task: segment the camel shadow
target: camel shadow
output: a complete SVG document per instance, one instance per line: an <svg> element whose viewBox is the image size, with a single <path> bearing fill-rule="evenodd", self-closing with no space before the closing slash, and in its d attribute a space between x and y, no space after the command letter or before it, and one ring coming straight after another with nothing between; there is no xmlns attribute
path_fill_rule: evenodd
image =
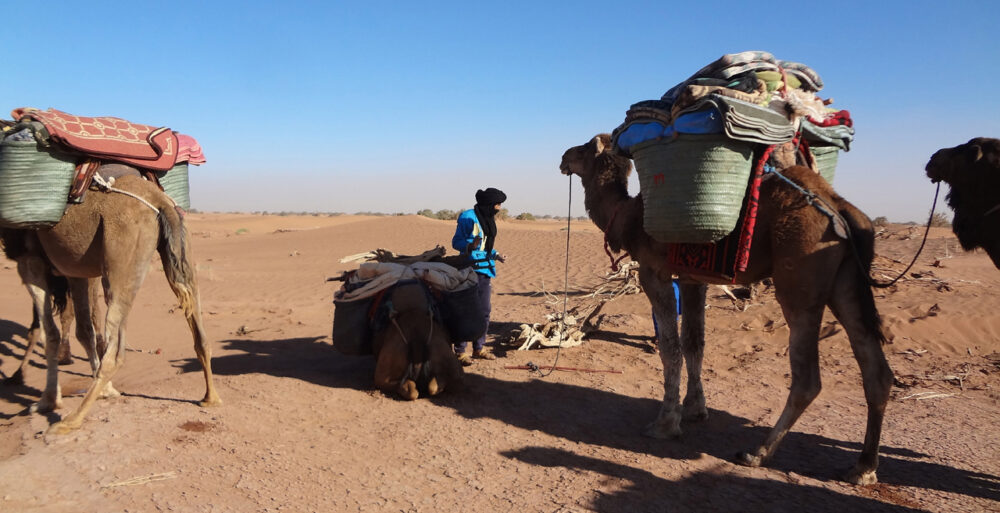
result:
<svg viewBox="0 0 1000 513"><path fill-rule="evenodd" d="M525 382L511 382L470 373L466 375L465 392L438 401L441 406L453 408L459 415L470 419L492 418L526 430L536 430L571 441L650 455L672 460L696 460L707 454L726 461L733 461L737 453L754 447L764 439L770 428L720 410L710 410L708 419L701 422L683 422L684 435L678 440L661 440L644 437L639 433L644 423L653 420L660 406L660 400L631 397L607 391L537 379ZM932 489L1000 501L1000 477L964 470L926 461L931 456L900 447L882 446L879 473L880 481L885 484ZM861 450L861 442L849 442L793 431L787 435L768 468L784 472L793 472L824 481L840 481L856 461Z"/></svg>
<svg viewBox="0 0 1000 513"><path fill-rule="evenodd" d="M656 353L656 337L632 334L624 332L612 331L605 329L599 329L587 335L592 339L598 338L603 342L608 342L628 347L640 349L648 353ZM596 337L599 333L600 337Z"/></svg>
<svg viewBox="0 0 1000 513"><path fill-rule="evenodd" d="M28 328L18 323L7 320L0 319L0 356L8 356L20 358L25 348L25 343L15 340L15 336L20 338L22 341L27 339Z"/></svg>
<svg viewBox="0 0 1000 513"><path fill-rule="evenodd" d="M503 456L533 465L596 473L605 476L602 482L615 484L616 491L595 493L591 509L600 512L639 512L738 511L748 513L774 513L803 511L839 513L843 512L880 511L900 513L924 511L917 508L891 504L877 500L846 494L823 488L787 482L731 475L723 470L699 471L687 477L674 481L662 478L644 469L572 453L561 449L542 447L526 447L521 449L503 452Z"/></svg>
<svg viewBox="0 0 1000 513"><path fill-rule="evenodd" d="M329 342L323 342L325 336L266 340L248 339L231 339L219 341L225 351L240 351L237 353L212 357L212 370L215 375L236 375L260 373L278 377L287 377L323 386L367 391L372 389L372 376L374 372L374 358L367 356L350 356L337 352ZM184 372L201 372L201 366L196 358L177 360L175 366Z"/></svg>
<svg viewBox="0 0 1000 513"><path fill-rule="evenodd" d="M519 429L540 431L569 441L640 453L671 460L697 460L706 454L730 462L738 452L757 446L771 428L721 410L711 410L707 420L696 423L683 422L684 435L678 440L659 440L640 436L642 425L654 418L661 404L657 399L633 397L609 391L561 383L554 380L507 381L468 372L462 390L432 398L434 403L467 419L492 418ZM374 358L341 355L321 336L271 340L231 339L222 341L226 350L239 352L213 358L213 371L218 375L265 374L296 379L326 387L373 391ZM923 488L1000 501L1000 477L927 462L930 456L900 447L882 446L879 479L884 484ZM794 431L788 434L768 468L787 473L792 472L823 481L841 480L861 452L861 442L849 442ZM828 511L848 511L888 505L826 490L770 481L711 475L703 479L719 481L749 490L770 489L772 493L795 497L795 504L840 504L840 508L831 507ZM600 511L622 511L634 501L684 499L684 487L670 487L643 471L626 467L621 470L651 483L636 485L628 491L599 498ZM556 458L545 452L555 449L535 449L528 453L512 453L510 457L539 460L537 464L564 464L565 460L580 457L570 454ZM590 459L576 463L584 468L607 469L616 464ZM176 362L184 372L200 372L200 364L193 358ZM762 501L759 508L746 511L778 511L767 508L766 495L762 491L751 494ZM694 476L678 483L698 482ZM913 511L905 508L888 511Z"/></svg>

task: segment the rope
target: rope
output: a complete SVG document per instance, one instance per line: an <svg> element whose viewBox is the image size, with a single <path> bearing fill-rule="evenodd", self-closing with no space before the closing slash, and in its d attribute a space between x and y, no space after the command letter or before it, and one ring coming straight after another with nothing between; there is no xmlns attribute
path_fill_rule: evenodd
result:
<svg viewBox="0 0 1000 513"><path fill-rule="evenodd" d="M119 189L113 187L114 179L106 180L98 174L93 175L93 182L96 184L97 188L103 192L115 192L124 194L138 200L147 206L157 214L161 211L145 199L133 193Z"/></svg>
<svg viewBox="0 0 1000 513"><path fill-rule="evenodd" d="M940 181L937 186L928 221L921 244L910 263L902 273L888 283L875 281L870 275L866 265L861 261L851 233L849 224L822 199L814 193L803 188L780 173L777 169L772 167L767 172L778 177L797 190L806 197L808 203L827 216L835 223L839 220L846 234L846 238L851 246L853 255L863 274L865 274L870 285L876 288L887 288L892 286L912 268L923 249L926 243L933 218L940 187Z"/></svg>
<svg viewBox="0 0 1000 513"><path fill-rule="evenodd" d="M940 188L940 182L938 182L927 225L921 244L911 262L901 274L887 284L886 283L876 282L869 277L869 280L875 288L887 288L893 285L909 271L915 263L917 259L924 247L928 237L930 228L933 221L936 204Z"/></svg>
<svg viewBox="0 0 1000 513"><path fill-rule="evenodd" d="M572 175L568 175L569 177L566 240L565 262L564 269L564 295L559 342L555 359L552 365L547 372L542 372L539 367L529 362L529 367L533 371L538 372L540 377L544 378L556 370L557 364L561 355L562 343L566 328L566 318L568 311L567 307L568 303L568 285L570 242L570 230L572 215ZM605 244L607 250L607 242L605 238ZM615 265L614 258L611 265Z"/></svg>

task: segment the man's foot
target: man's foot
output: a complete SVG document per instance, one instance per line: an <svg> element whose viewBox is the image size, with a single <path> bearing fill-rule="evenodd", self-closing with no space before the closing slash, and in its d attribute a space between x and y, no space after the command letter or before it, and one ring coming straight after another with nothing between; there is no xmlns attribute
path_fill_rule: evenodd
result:
<svg viewBox="0 0 1000 513"><path fill-rule="evenodd" d="M461 353L455 355L462 366L469 366L473 365L472 359L468 353Z"/></svg>
<svg viewBox="0 0 1000 513"><path fill-rule="evenodd" d="M496 356L491 352L484 348L485 349L477 350L473 351L472 357L477 359L490 360L496 360Z"/></svg>

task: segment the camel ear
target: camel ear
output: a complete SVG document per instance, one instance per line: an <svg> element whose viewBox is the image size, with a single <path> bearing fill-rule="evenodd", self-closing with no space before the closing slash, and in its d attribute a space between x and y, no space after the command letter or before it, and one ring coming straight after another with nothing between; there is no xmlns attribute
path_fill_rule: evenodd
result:
<svg viewBox="0 0 1000 513"><path fill-rule="evenodd" d="M966 155L970 163L975 163L980 161L983 157L983 152L981 146L977 144L971 144L966 150Z"/></svg>
<svg viewBox="0 0 1000 513"><path fill-rule="evenodd" d="M595 157L603 153L605 148L603 140L600 134L591 139L594 144L595 148Z"/></svg>

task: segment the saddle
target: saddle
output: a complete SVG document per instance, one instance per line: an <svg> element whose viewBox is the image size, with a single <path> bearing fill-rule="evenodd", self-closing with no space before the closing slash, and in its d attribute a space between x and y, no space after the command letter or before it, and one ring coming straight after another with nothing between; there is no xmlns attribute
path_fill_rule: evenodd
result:
<svg viewBox="0 0 1000 513"><path fill-rule="evenodd" d="M74 173L74 178L69 192L68 201L74 203L80 203L93 182L95 176L99 176L103 182L111 182L123 176L139 176L153 183L162 191L163 189L156 174L152 170L142 169L120 163L103 161L91 158L87 158L77 164Z"/></svg>
<svg viewBox="0 0 1000 513"><path fill-rule="evenodd" d="M114 117L80 117L53 109L41 110L26 107L13 110L12 115L15 121L36 121L43 124L52 140L72 150L97 159L119 161L133 166L160 171L167 171L173 167L178 158L178 138L170 128L138 124Z"/></svg>

